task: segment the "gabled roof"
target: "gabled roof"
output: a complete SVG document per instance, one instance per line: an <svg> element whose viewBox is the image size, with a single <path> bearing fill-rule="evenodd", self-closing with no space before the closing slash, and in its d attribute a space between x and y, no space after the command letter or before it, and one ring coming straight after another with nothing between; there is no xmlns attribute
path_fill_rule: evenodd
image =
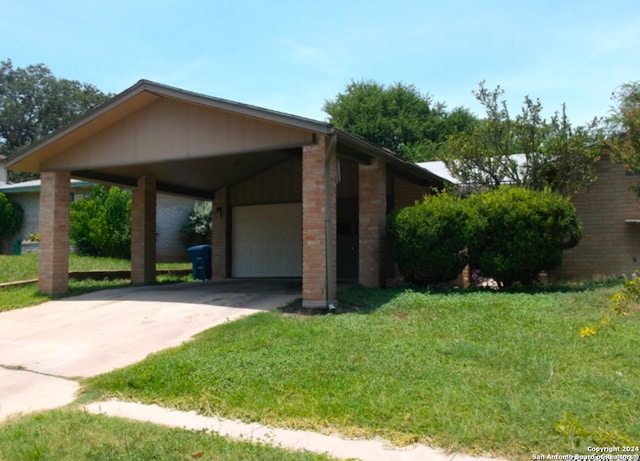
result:
<svg viewBox="0 0 640 461"><path fill-rule="evenodd" d="M190 104L194 104L248 118L314 133L337 137L338 153L345 152L360 160L377 156L385 159L390 167L400 173L421 181L443 183L441 178L409 161L403 159L391 152L360 137L339 129L328 123L307 118L205 95L141 79L136 84L67 125L28 146L18 153L5 161L6 167L16 171L39 172L41 162L56 155L89 138L126 117L163 98L167 98Z"/></svg>

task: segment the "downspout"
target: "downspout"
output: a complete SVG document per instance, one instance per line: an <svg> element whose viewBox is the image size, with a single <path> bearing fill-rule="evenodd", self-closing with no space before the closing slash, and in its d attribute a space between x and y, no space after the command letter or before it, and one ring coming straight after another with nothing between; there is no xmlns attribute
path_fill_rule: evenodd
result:
<svg viewBox="0 0 640 461"><path fill-rule="evenodd" d="M325 252L326 260L325 264L326 268L325 278L326 282L327 308L331 311L336 310L336 300L335 285L329 281L335 279L334 269L333 265L335 249L335 243L333 237L333 228L334 224L332 218L333 212L331 190L331 160L336 151L337 141L337 133L332 131L329 144L326 150L324 170L325 184Z"/></svg>

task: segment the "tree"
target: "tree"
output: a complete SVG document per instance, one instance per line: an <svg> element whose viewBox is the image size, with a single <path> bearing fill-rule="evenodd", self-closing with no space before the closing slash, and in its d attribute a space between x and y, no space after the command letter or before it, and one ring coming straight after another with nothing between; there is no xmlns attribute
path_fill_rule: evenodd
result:
<svg viewBox="0 0 640 461"><path fill-rule="evenodd" d="M640 173L640 80L621 85L619 89L612 94L612 99L616 102L616 106L612 108L611 115L607 120L608 128L608 135L605 145L613 160L624 164L628 171L636 174ZM640 197L640 184L632 188Z"/></svg>
<svg viewBox="0 0 640 461"><path fill-rule="evenodd" d="M77 253L85 255L102 256L125 259L130 257L131 252L131 216L132 200L130 191L114 187L94 186L91 195L71 204L70 215L70 228L69 235Z"/></svg>
<svg viewBox="0 0 640 461"><path fill-rule="evenodd" d="M434 103L429 95L424 95L414 86L401 83L396 83L387 87L373 81L351 82L343 93L339 93L334 99L325 102L323 109L330 117L330 122L336 126L382 146L412 161L432 160L439 145L451 134L460 132L473 124L475 119L467 109L456 108L449 115L445 109L445 105L441 103Z"/></svg>
<svg viewBox="0 0 640 461"><path fill-rule="evenodd" d="M23 210L20 205L9 201L5 194L0 193L0 240L6 237L10 236L18 231L22 225L23 215Z"/></svg>
<svg viewBox="0 0 640 461"><path fill-rule="evenodd" d="M602 137L596 120L586 126L573 128L568 120L564 104L560 113L556 112L548 122L541 117L542 106L539 100L534 101L526 96L520 113L513 119L508 112L506 101L500 99L504 93L499 86L493 91L487 89L483 81L474 95L486 110L486 117L475 125L472 130L450 137L441 151L444 160L451 173L463 183L493 190L503 184L509 184L536 190L550 189L566 195L585 189L596 179L595 166L600 157L599 141Z"/></svg>
<svg viewBox="0 0 640 461"><path fill-rule="evenodd" d="M57 79L45 64L30 65L25 68L14 68L12 60L0 61L0 155L10 156L35 141L47 135L105 101L111 96L103 93L92 85L66 79ZM9 172L9 180L15 182L33 178L20 173Z"/></svg>

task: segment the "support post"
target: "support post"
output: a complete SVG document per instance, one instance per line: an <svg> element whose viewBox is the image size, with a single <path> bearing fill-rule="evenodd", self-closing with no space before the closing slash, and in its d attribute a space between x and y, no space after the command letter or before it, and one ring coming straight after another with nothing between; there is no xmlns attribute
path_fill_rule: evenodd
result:
<svg viewBox="0 0 640 461"><path fill-rule="evenodd" d="M228 204L228 187L223 187L215 192L215 198L213 203L212 222L212 274L213 278L226 278L230 277L229 249L230 211Z"/></svg>
<svg viewBox="0 0 640 461"><path fill-rule="evenodd" d="M39 249L39 288L42 293L53 294L65 293L68 289L69 273L69 218L70 196L70 171L65 171L41 172L41 185L39 219L40 240Z"/></svg>
<svg viewBox="0 0 640 461"><path fill-rule="evenodd" d="M136 284L153 284L156 280L156 179L148 175L138 179L137 186L133 191L132 204L131 253L131 283Z"/></svg>
<svg viewBox="0 0 640 461"><path fill-rule="evenodd" d="M336 301L330 297L335 296L337 287L336 270L336 188L337 164L335 151L328 144L325 136L320 136L316 144L303 147L302 164L302 187L303 227L302 231L303 245L303 306L310 308L326 308ZM333 246L328 251L327 245Z"/></svg>

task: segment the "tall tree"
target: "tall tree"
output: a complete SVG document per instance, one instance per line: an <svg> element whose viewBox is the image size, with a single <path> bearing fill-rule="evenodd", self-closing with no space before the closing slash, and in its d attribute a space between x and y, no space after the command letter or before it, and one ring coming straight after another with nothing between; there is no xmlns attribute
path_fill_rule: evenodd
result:
<svg viewBox="0 0 640 461"><path fill-rule="evenodd" d="M25 68L14 68L12 60L0 61L0 155L10 156L35 141L47 135L108 99L110 95L105 94L92 85L71 80L56 78L45 64L30 65ZM23 174L9 172L9 180L16 182L30 177Z"/></svg>
<svg viewBox="0 0 640 461"><path fill-rule="evenodd" d="M586 188L596 179L595 165L601 156L598 142L602 136L596 119L589 125L573 128L567 117L564 104L561 112L557 112L548 120L542 118L540 101L525 97L521 111L514 119L510 116L505 99L501 99L504 92L499 86L493 90L486 89L483 81L474 95L486 110L486 117L474 126L473 130L450 137L441 152L449 171L463 183L493 189L503 184L510 184L534 190L550 189L566 196Z"/></svg>
<svg viewBox="0 0 640 461"><path fill-rule="evenodd" d="M330 122L336 126L389 149L403 157L413 161L430 160L434 158L437 148L449 135L466 129L474 123L475 119L467 109L457 108L450 113L446 112L444 103L434 103L431 96L422 94L415 86L399 83L387 86L369 80L357 82L353 81L332 100L325 102L323 109L330 117Z"/></svg>
<svg viewBox="0 0 640 461"><path fill-rule="evenodd" d="M608 136L605 144L611 154L613 160L624 164L631 173L640 174L640 81L622 84L619 89L612 94L612 98L617 104L612 109L610 116L607 120L608 130ZM640 196L640 184L634 187L634 191Z"/></svg>

